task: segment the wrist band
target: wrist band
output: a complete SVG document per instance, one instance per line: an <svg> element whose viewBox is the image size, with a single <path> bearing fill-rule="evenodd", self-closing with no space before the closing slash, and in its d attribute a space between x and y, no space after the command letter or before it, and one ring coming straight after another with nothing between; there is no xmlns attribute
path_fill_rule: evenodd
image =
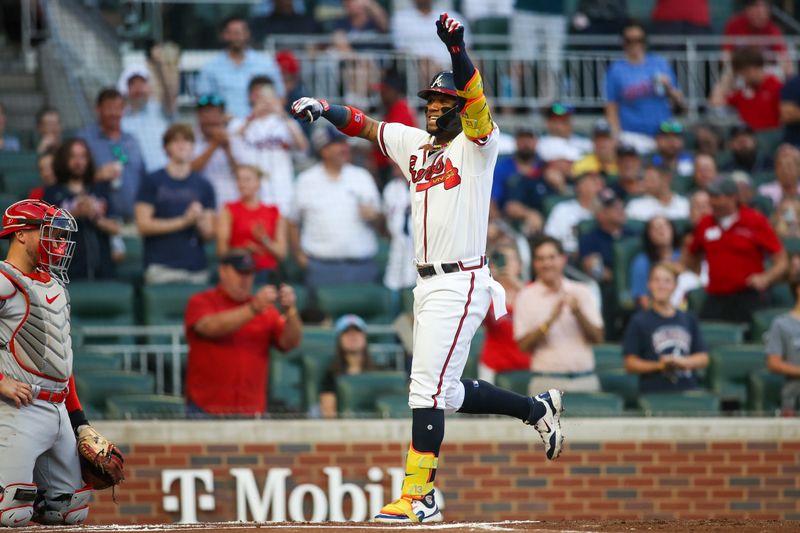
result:
<svg viewBox="0 0 800 533"><path fill-rule="evenodd" d="M349 123L337 129L346 135L351 136L357 136L362 131L365 126L365 118L364 113L360 110L351 106L347 106L351 113Z"/></svg>

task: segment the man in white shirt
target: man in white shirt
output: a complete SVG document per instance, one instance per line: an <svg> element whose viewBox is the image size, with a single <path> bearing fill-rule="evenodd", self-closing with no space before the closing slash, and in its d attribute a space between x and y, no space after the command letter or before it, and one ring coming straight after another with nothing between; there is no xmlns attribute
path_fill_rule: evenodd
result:
<svg viewBox="0 0 800 533"><path fill-rule="evenodd" d="M234 157L239 164L248 164L258 167L265 174L261 184L261 201L268 205L277 205L282 214L289 211L293 195L294 169L292 158L292 150L305 151L308 146L305 136L298 124L286 113L270 79L265 76L255 76L248 85L249 101L253 111L247 118L232 120L228 127Z"/></svg>
<svg viewBox="0 0 800 533"><path fill-rule="evenodd" d="M688 199L673 192L671 188L672 172L668 167L657 167L651 164L646 167L644 174L643 185L645 192L644 196L631 200L626 207L626 215L628 219L647 221L656 216L663 216L672 220L689 218L690 206Z"/></svg>
<svg viewBox="0 0 800 533"><path fill-rule="evenodd" d="M573 255L578 251L577 227L580 222L593 219L597 196L604 185L598 173L585 173L579 176L575 188L576 198L557 204L551 211L544 228L544 233L560 241L566 254Z"/></svg>
<svg viewBox="0 0 800 533"><path fill-rule="evenodd" d="M195 132L196 141L193 155L192 170L202 174L211 184L215 191L216 205L218 209L226 204L238 200L239 196L234 175L237 164L231 146L231 140L227 130L227 116L225 112L225 101L217 95L201 95L197 101L197 115L198 127Z"/></svg>
<svg viewBox="0 0 800 533"><path fill-rule="evenodd" d="M391 16L390 27L393 45L396 50L408 52L420 58L431 60L435 63L431 71L439 70L450 65L450 57L446 48L442 47L435 34L429 30L438 19L441 12L447 11L452 18L460 20L465 28L465 38L469 40L470 34L469 28L464 24L465 18L455 11L446 9L431 0L413 0L413 6L395 11Z"/></svg>
<svg viewBox="0 0 800 533"><path fill-rule="evenodd" d="M317 128L312 135L312 146L319 154L321 161L299 175L296 183L293 206L288 217L290 221L290 244L297 261L306 272L306 285L310 288L348 283L363 283L377 281L377 265L375 259L378 244L374 226L380 222L380 195L370 172L349 163L349 147L344 136L331 126Z"/></svg>
<svg viewBox="0 0 800 533"><path fill-rule="evenodd" d="M411 216L411 201L408 183L399 168L393 164L392 168L393 176L383 190L383 214L390 239L389 255L383 281L384 285L390 290L399 294L399 290L415 287L418 275L415 262L415 254Z"/></svg>
<svg viewBox="0 0 800 533"><path fill-rule="evenodd" d="M545 127L547 131L546 135L540 138L539 142L540 146L545 145L554 138L566 140L578 153L578 158L593 152L593 147L592 142L589 138L577 135L574 133L571 119L573 111L572 107L566 104L559 102L554 102L543 110L545 120Z"/></svg>

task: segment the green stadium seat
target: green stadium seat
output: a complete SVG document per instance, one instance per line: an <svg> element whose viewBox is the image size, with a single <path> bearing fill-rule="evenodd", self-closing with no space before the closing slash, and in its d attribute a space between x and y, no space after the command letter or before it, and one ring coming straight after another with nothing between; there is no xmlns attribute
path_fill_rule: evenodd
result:
<svg viewBox="0 0 800 533"><path fill-rule="evenodd" d="M627 373L623 371L617 371L613 372L606 372L598 374L601 385L601 391L616 394L622 397L627 408L635 408L637 399L639 394L639 381L638 376Z"/></svg>
<svg viewBox="0 0 800 533"><path fill-rule="evenodd" d="M775 206L770 199L763 196L756 195L750 202L750 207L754 208L768 218L772 215Z"/></svg>
<svg viewBox="0 0 800 533"><path fill-rule="evenodd" d="M22 152L4 152L0 158L0 174L5 174L6 172L14 170L29 171L35 175L37 172L37 162L38 156L35 151L24 151Z"/></svg>
<svg viewBox="0 0 800 533"><path fill-rule="evenodd" d="M600 392L566 392L564 399L565 408L564 415L570 417L619 416L623 414L624 408L624 402L623 398L616 394Z"/></svg>
<svg viewBox="0 0 800 533"><path fill-rule="evenodd" d="M414 300L413 289L403 289L401 292L402 312L409 313L413 313L413 308Z"/></svg>
<svg viewBox="0 0 800 533"><path fill-rule="evenodd" d="M0 210L4 212L6 208L14 203L20 199L17 196L12 194L0 194Z"/></svg>
<svg viewBox="0 0 800 533"><path fill-rule="evenodd" d="M505 17L487 17L474 20L471 24L471 29L474 36L485 36L506 37L501 43L499 38L498 42L475 44L474 50L497 51L507 50L509 46L508 40L509 32L509 19Z"/></svg>
<svg viewBox="0 0 800 533"><path fill-rule="evenodd" d="M754 187L758 188L757 187L775 180L776 178L773 170L769 170L765 171L760 171L752 173L751 178Z"/></svg>
<svg viewBox="0 0 800 533"><path fill-rule="evenodd" d="M297 283L298 284L303 283L304 279L304 271L297 262L293 255L288 255L287 258L282 261L279 268L281 276L284 279L288 282L293 284Z"/></svg>
<svg viewBox="0 0 800 533"><path fill-rule="evenodd" d="M709 349L721 345L740 344L744 342L744 335L748 327L743 324L739 324L720 322L701 322L700 325L701 334L706 344Z"/></svg>
<svg viewBox="0 0 800 533"><path fill-rule="evenodd" d="M463 373L462 373L465 378L477 378L481 352L485 341L485 330L481 327L476 332L471 341L469 354Z"/></svg>
<svg viewBox="0 0 800 533"><path fill-rule="evenodd" d="M388 394L379 396L375 403L377 411L382 418L407 418L411 416L411 410L408 404L409 397L407 393L405 394Z"/></svg>
<svg viewBox="0 0 800 533"><path fill-rule="evenodd" d="M533 376L533 372L525 370L516 371L500 372L495 375L495 384L499 387L510 390L523 395L528 396L529 384Z"/></svg>
<svg viewBox="0 0 800 533"><path fill-rule="evenodd" d="M106 413L108 419L167 419L184 418L186 413L185 400L181 397L162 395L134 395L112 396L106 400L107 409Z"/></svg>
<svg viewBox="0 0 800 533"><path fill-rule="evenodd" d="M624 371L624 360L622 352L622 346L618 344L599 344L593 346L593 350L595 361L595 369L598 374L609 373Z"/></svg>
<svg viewBox="0 0 800 533"><path fill-rule="evenodd" d="M73 371L75 375L79 376L84 372L98 370L121 370L122 366L122 359L115 355L111 355L87 352L75 352L73 355Z"/></svg>
<svg viewBox="0 0 800 533"><path fill-rule="evenodd" d="M303 371L300 359L301 355L299 350L284 354L276 350L271 350L269 361L268 410L272 412L301 412L306 409L303 391Z"/></svg>
<svg viewBox="0 0 800 533"><path fill-rule="evenodd" d="M7 170L2 173L3 181L3 188L5 193L18 199L27 197L29 192L34 188L41 185L41 181L35 166L33 170L27 169L11 169Z"/></svg>
<svg viewBox="0 0 800 533"><path fill-rule="evenodd" d="M723 401L736 401L742 406L747 406L747 389L750 373L764 369L766 364L764 346L760 344L741 344L739 345L728 345L715 347L710 353L710 363L708 371L708 377L711 390L719 396Z"/></svg>
<svg viewBox="0 0 800 533"><path fill-rule="evenodd" d="M772 156L783 140L783 129L779 129L761 130L756 132L755 136L756 136L757 143L761 151Z"/></svg>
<svg viewBox="0 0 800 533"><path fill-rule="evenodd" d="M637 237L623 239L613 244L615 273L614 282L619 304L623 309L632 310L636 304L630 290L630 269L634 259L643 249L641 239Z"/></svg>
<svg viewBox="0 0 800 533"><path fill-rule="evenodd" d="M147 394L152 394L154 390L154 377L149 374L142 374L123 371L106 370L86 371L74 377L79 397L82 402L92 405L99 409L105 409L105 400L113 395L123 395L132 394L136 395Z"/></svg>
<svg viewBox="0 0 800 533"><path fill-rule="evenodd" d="M800 238L783 238L782 241L784 247L789 254L796 254L800 253Z"/></svg>
<svg viewBox="0 0 800 533"><path fill-rule="evenodd" d="M123 237L123 241L125 246L125 256L121 263L116 266L116 273L118 279L127 281L137 286L142 284L143 280L143 240L138 237Z"/></svg>
<svg viewBox="0 0 800 533"><path fill-rule="evenodd" d="M309 292L307 288L303 285L294 283L289 283L294 290L296 298L296 308L302 310L307 308L309 301Z"/></svg>
<svg viewBox="0 0 800 533"><path fill-rule="evenodd" d="M194 295L209 288L203 285L187 284L164 284L162 285L147 285L142 288L142 299L143 321L144 325L171 325L182 324L188 300Z"/></svg>
<svg viewBox="0 0 800 533"><path fill-rule="evenodd" d="M317 356L321 354L333 353L335 350L337 338L335 330L331 328L308 327L304 329L303 336L300 347L300 351L305 355Z"/></svg>
<svg viewBox="0 0 800 533"><path fill-rule="evenodd" d="M718 414L720 410L720 399L716 396L705 391L688 391L675 393L653 393L640 395L638 402L640 410L647 416L659 415L664 416L705 416Z"/></svg>
<svg viewBox="0 0 800 533"><path fill-rule="evenodd" d="M702 288L698 288L690 291L686 294L686 297L688 305L688 310L696 315L700 314L706 298L706 291Z"/></svg>
<svg viewBox="0 0 800 533"><path fill-rule="evenodd" d="M135 304L133 287L129 283L114 281L76 281L69 284L70 301L72 316L76 326L130 326L136 324L134 310ZM103 344L116 343L131 344L134 338L128 335L88 337L83 335L82 342L98 342Z"/></svg>
<svg viewBox="0 0 800 533"><path fill-rule="evenodd" d="M369 371L354 375L344 375L338 376L336 381L338 411L340 415L351 416L358 414L376 414L376 401L378 396L386 394L408 394L407 376L402 372Z"/></svg>
<svg viewBox="0 0 800 533"><path fill-rule="evenodd" d="M386 266L388 262L390 242L388 239L382 238L378 238L378 250L375 257L375 260L378 266L379 275L379 279L383 279L383 276L385 272Z"/></svg>
<svg viewBox="0 0 800 533"><path fill-rule="evenodd" d="M365 283L361 284L346 284L337 286L323 287L317 289L317 300L322 311L327 315L335 319L345 314L353 313L358 315L368 322L374 322L387 321L390 307L388 290L378 284Z"/></svg>
<svg viewBox="0 0 800 533"><path fill-rule="evenodd" d="M782 375L775 374L766 369L761 369L750 374L748 381L748 408L753 411L760 412L773 412L781 408L782 399L781 394L785 379Z"/></svg>
<svg viewBox="0 0 800 533"><path fill-rule="evenodd" d="M333 361L334 355L333 351L321 353L311 355L307 354L302 355L300 361L302 376L303 400L307 410L318 404L320 391L325 376Z"/></svg>
<svg viewBox="0 0 800 533"><path fill-rule="evenodd" d="M751 327L753 341L757 342L761 342L765 333L767 332L773 320L778 316L791 311L791 307L771 307L758 310L753 313Z"/></svg>
<svg viewBox="0 0 800 533"><path fill-rule="evenodd" d="M794 307L795 299L788 283L783 282L771 286L769 290L769 296L772 307Z"/></svg>

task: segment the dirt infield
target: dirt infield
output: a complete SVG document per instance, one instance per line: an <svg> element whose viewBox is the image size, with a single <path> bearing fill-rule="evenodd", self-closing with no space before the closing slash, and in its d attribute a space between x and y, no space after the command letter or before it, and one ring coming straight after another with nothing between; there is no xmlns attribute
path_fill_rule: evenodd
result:
<svg viewBox="0 0 800 533"><path fill-rule="evenodd" d="M641 521L627 520L531 521L475 522L448 522L426 525L408 525L392 526L364 523L225 523L118 525L58 527L37 526L12 530L18 532L44 533L55 532L61 533L124 532L144 532L148 533L171 532L196 532L241 533L252 530L267 532L271 530L287 533L301 533L309 531L345 531L349 533L379 533L402 529L478 532L486 531L511 532L522 531L540 533L558 532L565 533L611 532L616 533L659 532L682 533L719 533L724 532L747 533L777 533L800 532L800 522L765 520L710 520L651 520Z"/></svg>

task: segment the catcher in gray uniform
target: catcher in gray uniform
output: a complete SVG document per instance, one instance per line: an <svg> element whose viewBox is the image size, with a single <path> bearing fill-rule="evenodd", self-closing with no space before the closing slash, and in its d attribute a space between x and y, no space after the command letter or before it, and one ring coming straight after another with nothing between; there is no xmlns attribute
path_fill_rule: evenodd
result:
<svg viewBox="0 0 800 533"><path fill-rule="evenodd" d="M3 216L0 237L9 239L9 250L5 261L0 261L0 526L24 526L32 520L44 524L80 524L86 519L92 488L101 489L114 485L123 479L123 457L116 448L88 424L76 394L72 372L72 358L67 271L75 246L71 236L78 229L75 220L68 212L39 200L23 200L8 207Z"/></svg>

